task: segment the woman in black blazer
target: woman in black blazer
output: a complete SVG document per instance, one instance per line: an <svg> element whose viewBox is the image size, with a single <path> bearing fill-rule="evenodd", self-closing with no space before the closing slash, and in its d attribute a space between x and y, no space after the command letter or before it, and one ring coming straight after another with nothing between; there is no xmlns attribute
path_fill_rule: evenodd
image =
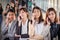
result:
<svg viewBox="0 0 60 40"><path fill-rule="evenodd" d="M16 27L15 40L19 40L19 38L25 38L29 38L29 33L28 35L29 28L28 30L29 19L27 18L29 18L27 9L25 8L21 8L19 11L18 21L17 22ZM24 40L25 40L26 39L24 39Z"/></svg>
<svg viewBox="0 0 60 40"><path fill-rule="evenodd" d="M50 27L50 39L53 40L55 39L56 40L57 37L57 34L58 34L58 27L57 27L57 22L59 21L57 20L57 14L56 14L56 10L54 8L49 8L46 13L46 20L48 20L48 23L47 23L47 21L45 21L45 25L49 23L51 27Z"/></svg>

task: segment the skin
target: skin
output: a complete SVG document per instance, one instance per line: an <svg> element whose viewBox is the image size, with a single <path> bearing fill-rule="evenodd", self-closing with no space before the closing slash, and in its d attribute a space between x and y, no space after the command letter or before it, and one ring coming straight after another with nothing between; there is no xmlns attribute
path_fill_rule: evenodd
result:
<svg viewBox="0 0 60 40"><path fill-rule="evenodd" d="M22 20L22 22L24 25L27 19L27 12L24 12L22 9L19 13L18 19L19 21ZM16 37L21 37L21 35L19 35L15 34ZM21 20L19 16L21 16L22 19Z"/></svg>
<svg viewBox="0 0 60 40"><path fill-rule="evenodd" d="M37 20L40 16L40 11L38 9L34 9L34 13Z"/></svg>
<svg viewBox="0 0 60 40"><path fill-rule="evenodd" d="M20 12L20 13L22 20L22 22L24 25L27 19L27 15L28 13L23 11L22 9Z"/></svg>
<svg viewBox="0 0 60 40"><path fill-rule="evenodd" d="M31 29L29 31L30 38L34 38L34 39L43 39L43 36L42 35L34 35L34 18L36 18L35 20L38 22L40 20L37 19L40 17L40 11L38 9L34 9L34 11L32 15L32 20L33 20L33 23L32 24L29 22L29 28ZM33 29L33 30L32 29ZM31 30L32 30L32 31Z"/></svg>
<svg viewBox="0 0 60 40"><path fill-rule="evenodd" d="M6 15L6 20L5 20L7 27L8 25L8 24L14 20L14 13L12 12L8 12L7 17Z"/></svg>
<svg viewBox="0 0 60 40"><path fill-rule="evenodd" d="M14 13L13 12L9 12L8 14L8 18L9 18L11 22L14 18L13 15L14 17Z"/></svg>
<svg viewBox="0 0 60 40"><path fill-rule="evenodd" d="M36 9L34 9L34 11L32 15L32 19L34 22L34 20L38 22L39 20L40 14L40 10Z"/></svg>
<svg viewBox="0 0 60 40"><path fill-rule="evenodd" d="M54 22L55 16L55 15L54 11L50 11L48 17L51 21L52 22Z"/></svg>

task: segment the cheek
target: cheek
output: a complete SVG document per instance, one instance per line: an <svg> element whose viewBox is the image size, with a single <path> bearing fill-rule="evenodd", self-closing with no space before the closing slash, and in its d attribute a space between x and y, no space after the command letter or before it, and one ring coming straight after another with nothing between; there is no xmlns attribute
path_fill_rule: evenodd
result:
<svg viewBox="0 0 60 40"><path fill-rule="evenodd" d="M51 16L49 16L47 17L51 19Z"/></svg>
<svg viewBox="0 0 60 40"><path fill-rule="evenodd" d="M55 18L55 15L52 16Z"/></svg>
<svg viewBox="0 0 60 40"><path fill-rule="evenodd" d="M37 17L41 16L40 15L40 13L36 14Z"/></svg>
<svg viewBox="0 0 60 40"><path fill-rule="evenodd" d="M25 13L21 15L24 17L27 15Z"/></svg>
<svg viewBox="0 0 60 40"><path fill-rule="evenodd" d="M53 20L55 19L55 15L50 15L52 16L49 16L47 17Z"/></svg>
<svg viewBox="0 0 60 40"><path fill-rule="evenodd" d="M13 19L13 16L10 16L10 19Z"/></svg>

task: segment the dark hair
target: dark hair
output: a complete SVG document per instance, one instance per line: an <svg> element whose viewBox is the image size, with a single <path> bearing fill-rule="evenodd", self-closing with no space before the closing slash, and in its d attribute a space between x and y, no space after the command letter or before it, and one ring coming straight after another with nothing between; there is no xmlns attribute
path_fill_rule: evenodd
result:
<svg viewBox="0 0 60 40"><path fill-rule="evenodd" d="M10 12L13 12L15 14L13 9L9 9L6 15Z"/></svg>
<svg viewBox="0 0 60 40"><path fill-rule="evenodd" d="M2 15L3 10L1 2L0 5L0 12Z"/></svg>
<svg viewBox="0 0 60 40"><path fill-rule="evenodd" d="M8 4L7 3L6 8L7 10L7 6L11 6ZM10 7L9 8L10 10Z"/></svg>
<svg viewBox="0 0 60 40"><path fill-rule="evenodd" d="M20 11L23 10L24 12L28 12L29 11L25 8L21 8Z"/></svg>
<svg viewBox="0 0 60 40"><path fill-rule="evenodd" d="M39 22L38 23L42 22L43 21L42 12L40 8L36 6L37 7L34 7L32 12L34 12L35 9L38 9L40 12Z"/></svg>
<svg viewBox="0 0 60 40"><path fill-rule="evenodd" d="M23 7L26 3L26 2L22 0L22 5Z"/></svg>
<svg viewBox="0 0 60 40"><path fill-rule="evenodd" d="M46 26L47 22L47 18L49 14L49 12L53 11L55 14L55 18L54 22L56 23L58 21L56 11L54 8L49 8L46 13L45 24Z"/></svg>
<svg viewBox="0 0 60 40"><path fill-rule="evenodd" d="M23 11L28 13L28 10L26 8L22 8L18 11L24 10ZM27 14L27 18L29 18L29 14Z"/></svg>

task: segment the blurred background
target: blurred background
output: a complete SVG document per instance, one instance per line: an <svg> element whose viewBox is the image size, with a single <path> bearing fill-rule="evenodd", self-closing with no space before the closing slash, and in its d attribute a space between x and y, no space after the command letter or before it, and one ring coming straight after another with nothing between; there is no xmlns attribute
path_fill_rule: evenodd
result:
<svg viewBox="0 0 60 40"><path fill-rule="evenodd" d="M60 11L60 0L17 0L18 1L19 3L19 5L24 5L26 2L26 8L27 6L28 10L30 13L31 15L32 8L35 6L39 6L42 10L44 16L46 11L46 10L51 7L55 8L55 9L57 12L58 15ZM15 2L16 0L5 0L0 0L0 2L2 5L2 6L4 10L8 2L10 4L11 1ZM24 2L25 2L25 3L24 4Z"/></svg>
<svg viewBox="0 0 60 40"><path fill-rule="evenodd" d="M57 14L59 17L60 9L60 0L0 0L1 5L2 3L3 12L5 9L7 4L10 4L11 6L11 2L15 4L18 4L19 5L18 9L20 9L22 6L27 8L30 14L31 15L33 7L36 6L40 7L42 11L43 15L44 20L45 19L45 15L48 8L52 7L55 8L56 12L57 10ZM4 16L3 19L5 18ZM0 18L0 20L1 20L1 19ZM1 37L0 36L0 38L1 38Z"/></svg>

